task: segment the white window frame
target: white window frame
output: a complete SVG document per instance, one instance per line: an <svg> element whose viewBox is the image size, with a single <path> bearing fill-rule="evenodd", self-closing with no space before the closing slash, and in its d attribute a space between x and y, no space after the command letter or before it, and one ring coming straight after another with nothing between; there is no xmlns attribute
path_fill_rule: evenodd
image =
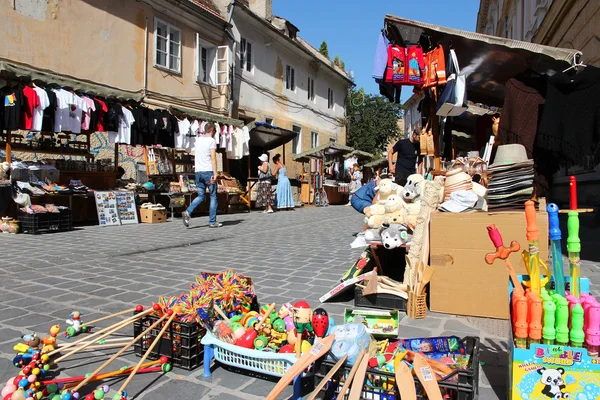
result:
<svg viewBox="0 0 600 400"><path fill-rule="evenodd" d="M285 84L286 90L288 90L295 93L297 85L296 86L297 78L294 66L289 65L286 65L285 74Z"/></svg>
<svg viewBox="0 0 600 400"><path fill-rule="evenodd" d="M295 131L294 128L298 128L299 129L297 137L292 141L292 154L300 154L302 151L302 126L294 124L292 124L292 131L296 132ZM294 140L296 140L296 144L294 147Z"/></svg>
<svg viewBox="0 0 600 400"><path fill-rule="evenodd" d="M254 47L253 43L245 38L240 38L240 67L242 70L252 74L254 70ZM250 50L250 59L249 62L247 56L248 54L248 47Z"/></svg>
<svg viewBox="0 0 600 400"><path fill-rule="evenodd" d="M314 104L316 101L315 91L314 87L315 83L315 79L310 76L308 76L307 95L308 101L312 101Z"/></svg>
<svg viewBox="0 0 600 400"><path fill-rule="evenodd" d="M311 131L311 149L319 146L319 133L315 131Z"/></svg>
<svg viewBox="0 0 600 400"><path fill-rule="evenodd" d="M156 17L154 19L154 67L179 74L181 73L182 57L182 45L183 47L182 33L181 29ZM166 39L166 46L165 51L158 49L158 42L159 38L158 33L158 24L163 24L166 28L167 36L166 38L161 36L162 39ZM171 31L177 31L179 35L179 50L177 55L170 54ZM172 56L178 58L178 69L169 68L170 59ZM164 53L166 65L162 65L158 63L158 58L157 56L158 52Z"/></svg>
<svg viewBox="0 0 600 400"><path fill-rule="evenodd" d="M196 82L202 84L213 86L221 86L229 84L229 46L217 46L202 39L198 33L196 33ZM204 78L204 68L202 64L202 50L205 49L207 54L207 67L209 68L206 80Z"/></svg>
<svg viewBox="0 0 600 400"><path fill-rule="evenodd" d="M331 88L328 88L328 100L327 98L328 104L328 109L332 109L333 110L335 109L334 92Z"/></svg>

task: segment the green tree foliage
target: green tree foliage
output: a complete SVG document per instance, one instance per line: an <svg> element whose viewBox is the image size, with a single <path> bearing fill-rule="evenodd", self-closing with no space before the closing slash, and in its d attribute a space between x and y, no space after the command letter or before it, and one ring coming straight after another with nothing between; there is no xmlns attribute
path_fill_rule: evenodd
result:
<svg viewBox="0 0 600 400"><path fill-rule="evenodd" d="M326 41L323 41L321 44L319 51L322 54L326 57L329 58L328 47Z"/></svg>
<svg viewBox="0 0 600 400"><path fill-rule="evenodd" d="M359 90L350 90L348 95L347 104L348 131L347 136L347 141L348 145L358 150L365 151L374 154L380 154L386 150L389 141L398 138L400 133L397 121L403 114L400 105L389 102L385 97L378 95L374 95L364 94L364 88Z"/></svg>
<svg viewBox="0 0 600 400"><path fill-rule="evenodd" d="M345 62L342 60L341 59L339 66L341 68L345 71Z"/></svg>
<svg viewBox="0 0 600 400"><path fill-rule="evenodd" d="M333 61L336 66L340 66L340 59L338 55L335 56Z"/></svg>

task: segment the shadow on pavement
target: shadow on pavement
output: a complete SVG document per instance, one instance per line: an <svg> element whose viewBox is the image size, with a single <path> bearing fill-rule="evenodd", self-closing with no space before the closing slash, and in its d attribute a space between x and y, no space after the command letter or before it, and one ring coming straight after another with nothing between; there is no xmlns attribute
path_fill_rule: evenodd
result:
<svg viewBox="0 0 600 400"><path fill-rule="evenodd" d="M594 213L585 213L579 214L580 227L579 234L581 242L581 250L580 259L595 262L600 262L600 246L597 245L600 232L600 213L596 212ZM564 255L567 256L567 250L566 245L568 236L567 223L568 214L559 214L560 227L562 235L562 250Z"/></svg>

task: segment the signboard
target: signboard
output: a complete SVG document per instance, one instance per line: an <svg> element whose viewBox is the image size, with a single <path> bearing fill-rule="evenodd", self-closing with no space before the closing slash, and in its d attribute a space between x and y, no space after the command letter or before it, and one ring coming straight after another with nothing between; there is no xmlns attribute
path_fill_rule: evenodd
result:
<svg viewBox="0 0 600 400"><path fill-rule="evenodd" d="M122 224L138 224L138 219L135 201L135 196L134 192L129 191L127 192L116 192L117 203L118 213L121 223Z"/></svg>
<svg viewBox="0 0 600 400"><path fill-rule="evenodd" d="M101 191L95 191L95 198L97 213L100 226L109 226L138 223L138 219L135 202L135 196L133 192Z"/></svg>

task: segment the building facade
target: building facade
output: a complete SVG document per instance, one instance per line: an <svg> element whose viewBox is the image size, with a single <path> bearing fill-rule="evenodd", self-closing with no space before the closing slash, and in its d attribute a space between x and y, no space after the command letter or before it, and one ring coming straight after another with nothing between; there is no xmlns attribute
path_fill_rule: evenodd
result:
<svg viewBox="0 0 600 400"><path fill-rule="evenodd" d="M600 23L600 1L576 0L481 0L476 27L477 32L492 35L556 47L574 49L582 51L584 64L600 66L600 38L598 27Z"/></svg>
<svg viewBox="0 0 600 400"><path fill-rule="evenodd" d="M301 173L301 165L292 161L292 156L329 142L346 143L345 102L348 89L352 83L346 72L336 66L298 35L298 28L285 19L272 15L272 5L270 0L236 1L231 3L226 0L219 3L223 13L227 12L231 17L232 31L235 42L233 49L234 54L233 101L233 116L246 122L261 121L299 133L298 138L282 147L271 151L272 155L279 153L285 158L289 177L295 177Z"/></svg>

